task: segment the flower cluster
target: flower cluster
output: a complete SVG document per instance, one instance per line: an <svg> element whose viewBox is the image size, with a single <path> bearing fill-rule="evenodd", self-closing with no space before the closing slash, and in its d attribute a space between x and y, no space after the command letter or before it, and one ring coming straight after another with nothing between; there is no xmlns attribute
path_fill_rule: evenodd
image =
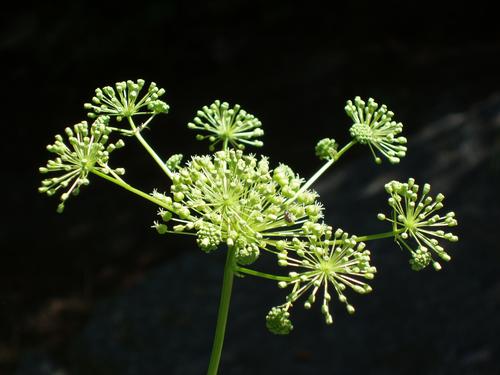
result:
<svg viewBox="0 0 500 375"><path fill-rule="evenodd" d="M337 151L338 145L334 139L328 138L324 138L319 141L316 146L315 149L316 156L317 156L322 160L329 160L334 158L337 153Z"/></svg>
<svg viewBox="0 0 500 375"><path fill-rule="evenodd" d="M269 312L266 317L266 326L270 332L279 335L285 335L290 333L293 329L293 325L290 319L290 313L285 309L281 307L273 307Z"/></svg>
<svg viewBox="0 0 500 375"><path fill-rule="evenodd" d="M384 186L390 196L388 202L393 211L389 218L383 213L378 214L378 218L392 223L396 241L410 251L412 258L410 262L412 269L418 271L426 267L432 262L434 270L441 270L441 265L433 259L430 249L445 261L449 261L450 257L439 243L438 239L454 242L458 241L458 237L450 232L445 232L442 228L457 226L454 212L449 212L443 216L435 213L443 207L444 194L439 194L434 198L428 195L431 188L429 184L424 184L419 198L419 187L411 177L406 184L393 180ZM412 238L417 244L416 251L408 245L407 238Z"/></svg>
<svg viewBox="0 0 500 375"><path fill-rule="evenodd" d="M145 83L144 79L139 79L135 82L130 80L116 83L115 88L108 86L101 89L97 87L95 96L92 98L92 102L84 104L84 108L91 111L87 114L91 118L95 118L102 115L112 116L116 117L117 121L137 115L154 115L162 113L168 113L169 107L165 102L159 99L165 92L163 88L158 88L154 82L151 82L145 95L140 97L141 91Z"/></svg>
<svg viewBox="0 0 500 375"><path fill-rule="evenodd" d="M188 123L188 129L198 130L209 133L205 135L199 134L195 137L199 140L207 139L211 142L209 147L210 151L215 150L215 146L221 142L225 147L230 146L239 149L244 149L246 145L261 147L263 142L254 138L261 137L264 133L261 127L262 123L254 116L248 113L237 104L232 109L227 102L221 102L217 100L209 106L205 106L197 112L197 115L192 122Z"/></svg>
<svg viewBox="0 0 500 375"><path fill-rule="evenodd" d="M331 227L324 224L314 223L304 223L303 230L307 237L306 241L293 240L289 242L282 240L277 244L279 265L291 267L297 270L289 273L290 281L281 281L277 284L282 288L292 287L291 293L287 296L286 303L273 309L268 316L268 328L274 333L284 333L284 327L290 327L287 313L291 306L303 295L309 294L304 303L305 309L310 309L318 294L322 295L321 309L327 324L332 324L333 320L329 306L332 297L331 290L338 295L339 301L345 304L348 312L352 314L355 310L353 306L348 303L344 292L348 287L361 294L369 293L372 289L364 280L373 279L377 269L370 265L370 251L366 249L364 242L357 242L356 238L338 228L334 233ZM283 322L283 326L279 326L276 322ZM279 315L280 319L275 318Z"/></svg>
<svg viewBox="0 0 500 375"><path fill-rule="evenodd" d="M360 97L356 97L353 102L348 99L345 109L347 115L351 118L354 123L350 129L350 134L357 142L368 145L377 164L381 163L381 158L376 155L376 150L390 161L392 164L399 163L400 159L406 155L407 148L403 145L407 143L407 138L400 136L396 136L403 131L403 124L392 121L394 113L388 110L386 105L379 106L371 97L366 104Z"/></svg>
<svg viewBox="0 0 500 375"><path fill-rule="evenodd" d="M168 158L165 164L170 169L168 170L174 171L179 169L183 158L183 154L175 154Z"/></svg>
<svg viewBox="0 0 500 375"><path fill-rule="evenodd" d="M109 154L114 150L124 146L124 142L120 139L115 143L108 143L111 130L108 126L109 116L100 116L90 127L85 121L65 129L68 144L61 135L56 135L54 144L48 145L46 150L59 156L53 160L49 160L46 166L38 169L42 174L51 173L57 173L61 176L44 179L38 191L51 196L61 189L67 189L61 196L61 202L58 207L58 212L63 212L64 204L70 195L78 195L81 186L89 184L88 176L91 171L95 170L105 174L111 174L115 176L123 175L125 171L121 168L113 169L108 166Z"/></svg>
<svg viewBox="0 0 500 375"><path fill-rule="evenodd" d="M316 200L318 194L309 190L300 190L304 181L286 165L280 165L271 172L268 161L264 156L257 160L253 155L244 155L241 150L231 149L217 152L213 155L192 157L185 167L179 169L173 176L173 183L171 187L172 197L154 192L155 197L162 201L165 209L159 212L162 222L155 222L155 228L161 233L173 232L196 234L198 246L205 252L211 252L224 242L235 250L236 261L240 264L250 264L256 260L261 249L271 249L282 237L297 237L302 235L302 225L306 222L317 222L322 216L322 207ZM175 224L168 226L171 220Z"/></svg>

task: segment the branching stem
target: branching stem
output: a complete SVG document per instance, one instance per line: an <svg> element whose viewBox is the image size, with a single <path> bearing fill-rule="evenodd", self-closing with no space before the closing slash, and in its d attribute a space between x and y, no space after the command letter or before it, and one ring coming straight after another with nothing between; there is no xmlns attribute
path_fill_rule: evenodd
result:
<svg viewBox="0 0 500 375"><path fill-rule="evenodd" d="M168 177L172 180L173 174L172 172L163 161L156 153L153 149L142 136L141 133L142 128L146 127L148 123L152 120L153 116L151 116L146 122L138 128L131 117L128 117L128 120L131 127L134 135L156 162Z"/></svg>
<svg viewBox="0 0 500 375"><path fill-rule="evenodd" d="M242 267L236 265L235 270L236 272L268 279L278 281L284 281L288 282L293 280L293 278L291 277L274 275Z"/></svg>
<svg viewBox="0 0 500 375"><path fill-rule="evenodd" d="M120 180L94 169L92 169L91 172L98 176L103 178L129 191L143 198L164 208L169 209L165 203L158 199L132 186L120 179Z"/></svg>
<svg viewBox="0 0 500 375"><path fill-rule="evenodd" d="M332 159L328 160L301 188L295 195L293 199L296 199L298 195L299 195L306 190L313 184L314 184L319 177L330 167L337 161L339 160L342 155L354 145L358 142L356 140L352 140L347 144L339 151L335 155Z"/></svg>

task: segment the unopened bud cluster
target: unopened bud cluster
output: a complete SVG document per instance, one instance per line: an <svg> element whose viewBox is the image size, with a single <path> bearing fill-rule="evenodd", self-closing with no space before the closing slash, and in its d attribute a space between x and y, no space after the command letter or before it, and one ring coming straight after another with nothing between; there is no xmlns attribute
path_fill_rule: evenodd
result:
<svg viewBox="0 0 500 375"><path fill-rule="evenodd" d="M330 160L334 158L337 153L337 151L338 145L334 139L328 138L324 138L319 141L316 146L315 149L316 156L317 156L322 160Z"/></svg>
<svg viewBox="0 0 500 375"><path fill-rule="evenodd" d="M273 307L269 312L266 317L266 326L271 333L279 335L284 335L289 334L293 330L293 326L289 318L290 314L286 308L280 307Z"/></svg>

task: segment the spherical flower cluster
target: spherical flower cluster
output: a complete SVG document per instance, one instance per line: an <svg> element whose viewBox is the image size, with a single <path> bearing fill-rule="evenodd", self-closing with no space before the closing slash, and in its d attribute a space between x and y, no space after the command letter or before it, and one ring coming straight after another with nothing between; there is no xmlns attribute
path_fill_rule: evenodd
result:
<svg viewBox="0 0 500 375"><path fill-rule="evenodd" d="M316 156L317 156L322 160L329 160L333 158L334 158L337 153L337 151L338 145L334 139L328 138L324 138L319 141L316 146L315 149Z"/></svg>
<svg viewBox="0 0 500 375"><path fill-rule="evenodd" d="M217 100L209 106L205 106L197 112L197 115L192 122L188 123L188 128L205 132L209 134L198 134L196 139L201 140L207 139L211 142L209 148L212 152L217 144L222 143L225 147L229 146L243 150L246 145L261 147L263 142L254 138L261 137L264 133L261 127L262 123L254 116L248 113L237 104L231 109L228 103Z"/></svg>
<svg viewBox="0 0 500 375"><path fill-rule="evenodd" d="M332 297L331 290L337 294L339 301L345 304L348 312L352 314L355 310L353 306L348 303L344 292L348 287L361 294L369 293L372 289L364 280L373 279L377 269L370 265L370 251L365 248L365 244L357 241L355 236L351 236L339 229L333 233L331 227L324 224L310 223L303 224L303 231L307 237L306 241L299 241L295 239L289 242L283 240L277 244L279 265L297 269L289 273L290 281L281 281L277 284L282 288L292 287L291 293L287 296L286 303L277 307L285 312L302 296L308 293L304 306L306 309L310 309L318 294L322 295L321 309L327 324L332 324L333 320L329 306Z"/></svg>
<svg viewBox="0 0 500 375"><path fill-rule="evenodd" d="M288 311L280 307L273 307L269 312L266 317L266 326L270 332L279 335L284 335L289 334L293 330L293 326L289 318L290 314Z"/></svg>
<svg viewBox="0 0 500 375"><path fill-rule="evenodd" d="M399 163L400 159L406 155L407 148L403 145L407 143L406 137L396 136L403 131L403 124L392 121L394 113L388 110L386 105L382 105L379 109L378 105L371 97L366 104L360 97L356 97L353 102L349 100L346 105L345 110L354 123L350 129L350 134L357 142L368 145L376 162L381 164L381 158L376 155L376 150L394 164Z"/></svg>
<svg viewBox="0 0 500 375"><path fill-rule="evenodd" d="M306 222L317 222L322 216L322 207L316 200L317 194L311 190L299 191L304 181L286 165L281 165L271 171L268 160L264 157L258 160L252 155L244 155L242 151L231 149L217 152L212 156L195 156L182 168L174 174L171 189L172 196L154 193L164 204L165 210L160 211L162 223L155 223L156 229L160 232L190 233L196 235L198 247L207 252L215 250L220 244L225 243L234 249L236 259L239 264L249 264L255 261L262 249L271 251L280 238L302 236L302 225Z"/></svg>
<svg viewBox="0 0 500 375"><path fill-rule="evenodd" d="M108 143L111 130L108 126L109 117L101 116L89 127L86 121L74 125L73 128L68 127L64 130L69 141L67 145L62 135L56 135L55 143L47 146L48 151L57 155L56 159L48 161L47 165L38 169L42 174L51 173L57 173L61 176L44 179L38 191L51 196L61 189L67 189L61 196L61 202L58 207L58 212L63 212L64 204L70 195L78 195L81 186L89 184L88 174L94 169L106 174L111 174L115 176L123 175L125 171L121 168L113 169L108 166L109 154L116 149L124 146L124 142L120 139L115 143Z"/></svg>
<svg viewBox="0 0 500 375"><path fill-rule="evenodd" d="M96 89L96 95L92 98L92 102L84 104L84 108L91 111L87 114L91 118L95 118L102 115L115 116L118 122L123 119L137 115L154 115L162 113L168 113L169 108L168 104L158 99L166 92L163 88L158 88L154 82L151 82L145 95L140 98L140 93L146 82L142 79L138 79L136 83L130 80L116 83L114 88L110 86Z"/></svg>
<svg viewBox="0 0 500 375"><path fill-rule="evenodd" d="M179 169L183 158L183 154L175 154L173 155L167 159L166 163L165 163L169 170L174 171Z"/></svg>
<svg viewBox="0 0 500 375"><path fill-rule="evenodd" d="M435 199L428 195L430 188L430 184L424 184L419 198L419 187L411 177L406 184L393 180L384 186L390 197L387 201L394 212L389 217L381 213L377 215L379 219L391 222L396 233L395 240L408 250L412 256L410 263L412 269L417 271L423 269L432 262L434 269L441 270L441 264L433 260L430 249L445 261L450 261L450 257L439 243L438 239L454 242L458 241L458 237L449 232L445 232L441 228L457 226L454 212L449 212L443 217L436 213L443 207L444 194L438 194ZM406 240L411 238L417 243L417 250L413 250Z"/></svg>

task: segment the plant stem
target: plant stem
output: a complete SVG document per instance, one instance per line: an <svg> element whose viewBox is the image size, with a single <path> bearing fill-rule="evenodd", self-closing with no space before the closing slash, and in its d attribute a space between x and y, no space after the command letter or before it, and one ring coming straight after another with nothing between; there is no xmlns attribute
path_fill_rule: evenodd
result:
<svg viewBox="0 0 500 375"><path fill-rule="evenodd" d="M356 237L356 242L368 241L373 240L386 238L393 237L401 233L401 232L405 230L402 227L401 229L393 231L375 234L363 236L360 236Z"/></svg>
<svg viewBox="0 0 500 375"><path fill-rule="evenodd" d="M158 199L128 184L122 180L119 180L97 170L91 170L91 172L98 176L103 178L123 188L137 195L158 205L164 208L169 209L165 203Z"/></svg>
<svg viewBox="0 0 500 375"><path fill-rule="evenodd" d="M293 278L286 276L281 276L269 274L238 266L235 266L235 271L250 275L264 278L279 281L285 281L289 282L289 281L293 280Z"/></svg>
<svg viewBox="0 0 500 375"><path fill-rule="evenodd" d="M209 364L208 368L207 375L217 375L223 345L228 314L232 289L235 266L235 252L233 247L228 247L224 271L222 288L218 312L215 335Z"/></svg>
<svg viewBox="0 0 500 375"><path fill-rule="evenodd" d="M339 151L335 155L332 159L328 160L314 175L309 179L295 195L293 199L296 199L296 197L310 187L325 171L337 161L339 160L341 156L355 144L357 143L354 139L347 144Z"/></svg>
<svg viewBox="0 0 500 375"><path fill-rule="evenodd" d="M131 117L128 117L128 120L131 127L135 136L160 167L169 178L172 179L173 173L156 153L153 149L142 136L140 130L136 126L133 121ZM145 127L153 117L152 116L141 127Z"/></svg>

